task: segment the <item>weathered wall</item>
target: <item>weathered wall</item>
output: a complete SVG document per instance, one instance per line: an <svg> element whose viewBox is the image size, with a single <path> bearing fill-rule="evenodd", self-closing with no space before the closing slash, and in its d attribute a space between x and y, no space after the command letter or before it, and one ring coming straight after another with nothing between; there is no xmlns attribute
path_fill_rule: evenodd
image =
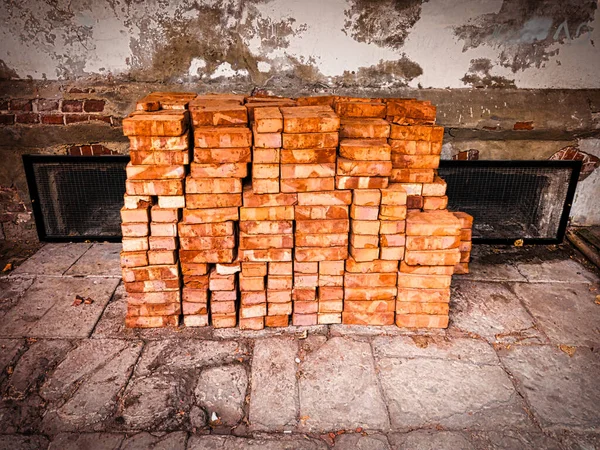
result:
<svg viewBox="0 0 600 450"><path fill-rule="evenodd" d="M102 154L127 152L127 141L121 136L120 121L133 107L135 100L151 90L229 91L248 92L257 87L279 95L334 93L356 95L409 96L432 100L438 107L438 122L447 127L443 156L449 158L467 150L478 150L480 159L546 159L567 146L598 155L597 138L600 134L600 20L596 1L448 0L177 0L77 0L0 0L0 237L13 239L33 230L28 208L28 196L20 161L22 153ZM583 181L573 212L573 221L582 224L600 223L598 170Z"/></svg>

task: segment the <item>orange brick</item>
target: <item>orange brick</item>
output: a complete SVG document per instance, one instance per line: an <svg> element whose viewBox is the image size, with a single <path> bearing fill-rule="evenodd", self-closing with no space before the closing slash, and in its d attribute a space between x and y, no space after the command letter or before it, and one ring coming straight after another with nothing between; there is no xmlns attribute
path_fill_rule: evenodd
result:
<svg viewBox="0 0 600 450"><path fill-rule="evenodd" d="M212 324L213 328L234 328L237 323L237 319L235 314L229 315L217 315L213 314L211 318L212 320Z"/></svg>
<svg viewBox="0 0 600 450"><path fill-rule="evenodd" d="M443 303L448 303L450 300L450 288L429 289L415 288L398 288L397 300L400 302L420 302Z"/></svg>
<svg viewBox="0 0 600 450"><path fill-rule="evenodd" d="M402 247L406 245L406 236L403 234L390 234L386 235L380 235L380 243L382 247Z"/></svg>
<svg viewBox="0 0 600 450"><path fill-rule="evenodd" d="M406 222L405 220L399 221L391 221L387 220L381 222L380 230L380 234L384 235L393 234L402 234L405 232Z"/></svg>
<svg viewBox="0 0 600 450"><path fill-rule="evenodd" d="M318 312L318 302L314 301L295 301L293 304L294 314L314 314Z"/></svg>
<svg viewBox="0 0 600 450"><path fill-rule="evenodd" d="M379 237L376 235L363 235L351 233L349 238L349 242L351 246L358 249L371 248L379 248Z"/></svg>
<svg viewBox="0 0 600 450"><path fill-rule="evenodd" d="M339 146L339 155L344 158L357 161L391 161L391 148L388 144L386 139L341 139Z"/></svg>
<svg viewBox="0 0 600 450"><path fill-rule="evenodd" d="M369 300L394 300L398 289L390 286L391 287L371 287L367 288L361 287L358 288L344 287L344 301L358 300L360 301Z"/></svg>
<svg viewBox="0 0 600 450"><path fill-rule="evenodd" d="M459 262L461 258L461 253L456 249L450 249L448 250L436 250L426 251L406 250L405 257L406 263L410 265L430 265L453 266Z"/></svg>
<svg viewBox="0 0 600 450"><path fill-rule="evenodd" d="M319 262L306 262L294 261L293 266L293 270L294 274L318 274Z"/></svg>
<svg viewBox="0 0 600 450"><path fill-rule="evenodd" d="M264 316L266 316L267 310L267 303L262 303L264 304L260 304L248 306L244 306L240 307L240 320L250 318L262 318L264 321Z"/></svg>
<svg viewBox="0 0 600 450"><path fill-rule="evenodd" d="M182 274L185 276L197 276L204 275L208 273L208 264L202 263L183 263L183 261L180 265Z"/></svg>
<svg viewBox="0 0 600 450"><path fill-rule="evenodd" d="M294 208L296 220L321 220L332 219L330 220L344 219L348 219L348 207L346 206L335 205L329 206L310 206L296 205Z"/></svg>
<svg viewBox="0 0 600 450"><path fill-rule="evenodd" d="M147 221L142 223L122 223L121 225L122 237L144 237L149 235L149 225Z"/></svg>
<svg viewBox="0 0 600 450"><path fill-rule="evenodd" d="M424 200L423 196L419 195L411 195L407 196L407 209L421 209L423 208Z"/></svg>
<svg viewBox="0 0 600 450"><path fill-rule="evenodd" d="M283 149L304 149L327 148L332 148L337 147L339 139L337 132L330 132L326 133L307 133L287 134L285 132L282 136L283 140Z"/></svg>
<svg viewBox="0 0 600 450"><path fill-rule="evenodd" d="M344 283L345 287L350 288L380 287L391 286L395 286L397 279L397 273L351 273L349 272L344 275L345 278Z"/></svg>
<svg viewBox="0 0 600 450"><path fill-rule="evenodd" d="M187 302L196 303L206 304L208 301L208 289L195 289L184 287L182 290L182 300Z"/></svg>
<svg viewBox="0 0 600 450"><path fill-rule="evenodd" d="M281 248L292 249L294 246L294 237L291 235L250 235L240 234L239 241L239 248L244 250L267 249L276 249Z"/></svg>
<svg viewBox="0 0 600 450"><path fill-rule="evenodd" d="M390 124L385 120L378 118L369 118L351 119L347 118L341 120L340 133L340 138L355 138L359 139L372 138L388 138L390 133Z"/></svg>
<svg viewBox="0 0 600 450"><path fill-rule="evenodd" d="M461 224L461 228L465 229L469 229L472 228L473 222L473 216L470 215L464 212L453 212L452 214L459 220Z"/></svg>
<svg viewBox="0 0 600 450"><path fill-rule="evenodd" d="M460 241L459 246L461 253L464 252L470 252L472 248L472 243L469 241Z"/></svg>
<svg viewBox="0 0 600 450"><path fill-rule="evenodd" d="M179 179L170 179L166 180L154 180L150 181L132 180L126 180L126 193L130 195L155 196L169 196L171 195L176 196L183 195L183 180Z"/></svg>
<svg viewBox="0 0 600 450"><path fill-rule="evenodd" d="M342 323L349 325L375 325L379 326L392 325L394 322L394 312L380 312L372 313L350 312L342 312Z"/></svg>
<svg viewBox="0 0 600 450"><path fill-rule="evenodd" d="M174 291L179 290L179 282L178 278L173 280L152 280L142 281L128 282L124 282L125 289L128 293L132 292L136 292L140 293L145 292L170 291Z"/></svg>
<svg viewBox="0 0 600 450"><path fill-rule="evenodd" d="M331 324L337 324L342 323L342 320L341 313L318 313L318 324L324 324L322 325Z"/></svg>
<svg viewBox="0 0 600 450"><path fill-rule="evenodd" d="M444 315L448 315L449 309L448 303L443 303L411 302L396 302L396 312L399 314L421 314Z"/></svg>
<svg viewBox="0 0 600 450"><path fill-rule="evenodd" d="M185 188L186 194L203 194L242 193L242 185L241 180L233 178L198 178L186 177Z"/></svg>
<svg viewBox="0 0 600 450"><path fill-rule="evenodd" d="M356 220L373 221L377 221L379 216L379 210L380 210L379 206L360 206L352 204L350 208L350 217Z"/></svg>
<svg viewBox="0 0 600 450"><path fill-rule="evenodd" d="M342 311L342 301L344 297L344 291L343 287L325 286L319 286L318 289L318 293L319 303L321 304L329 302L329 305L324 305L322 309L318 312L338 312Z"/></svg>
<svg viewBox="0 0 600 450"><path fill-rule="evenodd" d="M406 234L414 236L455 236L460 234L460 222L453 214L446 211L428 211L426 212L409 212L407 216L406 227Z"/></svg>
<svg viewBox="0 0 600 450"><path fill-rule="evenodd" d="M262 163L271 164L275 163L279 165L281 157L281 149L277 148L258 148L254 147L252 151L252 161L255 163Z"/></svg>
<svg viewBox="0 0 600 450"><path fill-rule="evenodd" d="M268 275L293 275L293 263L289 262L272 262L268 264Z"/></svg>
<svg viewBox="0 0 600 450"><path fill-rule="evenodd" d="M335 185L337 189L359 189L382 188L386 188L389 183L389 179L386 177L366 177L344 176L335 176Z"/></svg>
<svg viewBox="0 0 600 450"><path fill-rule="evenodd" d="M282 133L259 133L254 131L253 135L254 139L254 148L282 148Z"/></svg>
<svg viewBox="0 0 600 450"><path fill-rule="evenodd" d="M194 130L194 142L196 147L205 148L222 148L245 147L250 147L252 144L252 133L250 129L242 127L201 127Z"/></svg>
<svg viewBox="0 0 600 450"><path fill-rule="evenodd" d="M282 316L269 316L265 317L265 325L268 327L287 327L289 324L289 317L286 315Z"/></svg>
<svg viewBox="0 0 600 450"><path fill-rule="evenodd" d="M317 287L312 287L310 288L294 288L292 291L292 297L293 301L316 301L316 293Z"/></svg>
<svg viewBox="0 0 600 450"><path fill-rule="evenodd" d="M400 271L406 273L426 274L449 275L453 274L454 266L441 266L413 265L409 265L403 260L400 265Z"/></svg>
<svg viewBox="0 0 600 450"><path fill-rule="evenodd" d="M151 232L149 233L153 236L177 236L177 223L167 223L151 222L150 225Z"/></svg>
<svg viewBox="0 0 600 450"><path fill-rule="evenodd" d="M129 267L127 268L135 267L148 266L148 256L146 251L140 251L128 252L122 251L120 254L120 261L121 267Z"/></svg>
<svg viewBox="0 0 600 450"><path fill-rule="evenodd" d="M157 204L161 208L165 209L184 208L185 206L185 198L184 194L179 196L159 196Z"/></svg>
<svg viewBox="0 0 600 450"><path fill-rule="evenodd" d="M209 289L212 291L233 291L236 286L236 279L235 275L223 276L215 277L211 275L209 282Z"/></svg>
<svg viewBox="0 0 600 450"><path fill-rule="evenodd" d="M280 186L281 192L303 192L326 191L334 190L335 186L335 178L331 177L325 178L315 178L293 179L282 179L280 182Z"/></svg>
<svg viewBox="0 0 600 450"><path fill-rule="evenodd" d="M285 303L267 303L267 316L279 316L288 315L292 314L292 301Z"/></svg>
<svg viewBox="0 0 600 450"><path fill-rule="evenodd" d="M336 152L336 148L324 148L320 149L281 149L281 164L306 164L335 163L337 158Z"/></svg>
<svg viewBox="0 0 600 450"><path fill-rule="evenodd" d="M145 208L130 209L122 208L120 211L121 219L122 223L141 223L149 221L149 210L147 207Z"/></svg>
<svg viewBox="0 0 600 450"><path fill-rule="evenodd" d="M239 322L239 326L240 330L263 330L265 322L265 317L254 317L252 318L240 318Z"/></svg>
<svg viewBox="0 0 600 450"><path fill-rule="evenodd" d="M142 195L144 196L136 195L132 195L124 194L124 209L143 209L152 206L153 200L151 196Z"/></svg>
<svg viewBox="0 0 600 450"><path fill-rule="evenodd" d="M359 206L379 206L381 202L381 189L360 189L352 191L352 203Z"/></svg>
<svg viewBox="0 0 600 450"><path fill-rule="evenodd" d="M389 161L357 161L340 157L337 161L337 169L336 174L342 176L369 176L375 174L382 176L390 176L393 164Z"/></svg>
<svg viewBox="0 0 600 450"><path fill-rule="evenodd" d="M326 178L335 176L335 163L324 163L320 164L281 164L281 179L293 179L316 178Z"/></svg>
<svg viewBox="0 0 600 450"><path fill-rule="evenodd" d="M373 102L338 102L340 101L334 103L334 108L337 114L344 118L351 117L381 118L385 117L387 108L385 103Z"/></svg>
<svg viewBox="0 0 600 450"><path fill-rule="evenodd" d="M352 220L350 224L351 232L358 235L366 235L377 236L380 231L380 226L381 222L377 220Z"/></svg>
<svg viewBox="0 0 600 450"><path fill-rule="evenodd" d="M178 223L180 216L180 209L169 209L161 208L156 205L151 208L151 214L152 222L163 223Z"/></svg>
<svg viewBox="0 0 600 450"><path fill-rule="evenodd" d="M438 250L458 248L460 244L460 235L454 236L408 236L406 239L406 246L408 250Z"/></svg>
<svg viewBox="0 0 600 450"><path fill-rule="evenodd" d="M423 205L423 210L442 210L447 208L448 202L448 196L442 196L440 197L423 197L424 202Z"/></svg>
<svg viewBox="0 0 600 450"><path fill-rule="evenodd" d="M429 141L401 140L390 139L389 142L392 149L392 155L396 154L415 155L430 155L435 154L439 155L441 151L441 146L435 146Z"/></svg>
<svg viewBox="0 0 600 450"><path fill-rule="evenodd" d="M368 261L372 261L379 258L379 248L373 248L375 249L367 248L356 248L350 245L349 250L349 254L357 261L364 262Z"/></svg>
<svg viewBox="0 0 600 450"><path fill-rule="evenodd" d="M150 317L144 316L126 316L125 320L125 324L127 328L152 328L171 327L175 327L179 325L179 315L174 315L172 316L154 316Z"/></svg>
<svg viewBox="0 0 600 450"><path fill-rule="evenodd" d="M225 222L198 224L178 223L178 229L179 235L183 237L192 237L205 236L209 237L226 236L232 236L234 233L234 227L233 222L229 221Z"/></svg>
<svg viewBox="0 0 600 450"><path fill-rule="evenodd" d="M390 181L404 183L431 183L434 178L434 169L405 169L393 168L390 177Z"/></svg>
<svg viewBox="0 0 600 450"><path fill-rule="evenodd" d="M248 163L252 160L250 147L241 147L237 148L194 148L194 162L203 164L242 163Z"/></svg>
<svg viewBox="0 0 600 450"><path fill-rule="evenodd" d="M392 247L380 247L380 258L383 260L388 260L397 262L404 258L405 251L405 247L399 246L401 247L396 247L390 246Z"/></svg>
<svg viewBox="0 0 600 450"><path fill-rule="evenodd" d="M244 276L242 272L239 277L239 286L242 293L249 291L258 291L262 292L264 297L262 301L266 301L266 294L264 293L265 287L265 277L262 276L258 277L252 277ZM242 295L242 302L247 303L251 297Z"/></svg>
<svg viewBox="0 0 600 450"><path fill-rule="evenodd" d="M181 262L186 263L224 263L233 262L236 253L234 249L212 249L210 250L180 250L179 256Z"/></svg>
<svg viewBox="0 0 600 450"><path fill-rule="evenodd" d="M266 107L264 108L257 108L254 112L254 124L256 132L261 133L279 133L283 131L283 117L279 108L275 107Z"/></svg>
<svg viewBox="0 0 600 450"><path fill-rule="evenodd" d="M209 279L208 275L187 275L183 277L183 283L185 287L194 290L207 290L208 288ZM205 301L204 299L200 301Z"/></svg>
<svg viewBox="0 0 600 450"><path fill-rule="evenodd" d="M292 289L286 289L284 290L266 290L267 294L266 298L268 303L287 303L292 301Z"/></svg>
<svg viewBox="0 0 600 450"><path fill-rule="evenodd" d="M173 237L149 236L148 241L149 249L154 250L177 250L177 238Z"/></svg>
<svg viewBox="0 0 600 450"><path fill-rule="evenodd" d="M295 259L301 262L306 261L312 261L339 260L346 259L348 255L348 247L313 248L305 247L296 247L295 252Z"/></svg>
<svg viewBox="0 0 600 450"><path fill-rule="evenodd" d="M240 260L246 262L258 262L263 261L267 262L278 261L283 262L292 260L292 249L269 249L265 250L261 249L262 250L240 250Z"/></svg>
<svg viewBox="0 0 600 450"><path fill-rule="evenodd" d="M449 319L447 315L412 314L396 314L395 322L398 327L415 328L447 328Z"/></svg>
<svg viewBox="0 0 600 450"><path fill-rule="evenodd" d="M348 301L344 302L344 312L364 312L368 313L385 312L391 312L395 311L396 304L396 300L374 300L372 301Z"/></svg>
<svg viewBox="0 0 600 450"><path fill-rule="evenodd" d="M445 181L439 176L435 176L432 183L427 183L423 184L422 195L425 196L436 197L440 197L445 195L447 186Z"/></svg>
<svg viewBox="0 0 600 450"><path fill-rule="evenodd" d="M341 275L321 275L320 273L318 281L318 286L325 287L342 287L344 284L344 277Z"/></svg>
<svg viewBox="0 0 600 450"><path fill-rule="evenodd" d="M280 178L267 179L253 178L252 181L252 190L257 194L280 193Z"/></svg>
<svg viewBox="0 0 600 450"><path fill-rule="evenodd" d="M208 315L208 303L195 303L183 301L181 307L182 313L185 315Z"/></svg>
<svg viewBox="0 0 600 450"><path fill-rule="evenodd" d="M238 295L237 290L232 290L228 291L213 291L210 297L211 303L211 307L215 305L220 304L224 306L219 306L219 308L226 308L226 309L220 310L219 314L225 314L235 312L235 303L237 299Z"/></svg>
<svg viewBox="0 0 600 450"><path fill-rule="evenodd" d="M181 300L181 295L178 289L171 291L156 292L134 293L128 293L127 298L127 303L132 305L155 304L162 304L175 303L179 304Z"/></svg>
<svg viewBox="0 0 600 450"><path fill-rule="evenodd" d="M339 97L335 96L322 96L316 95L318 96L302 97L297 98L297 102L298 106L308 106L321 105L332 106L334 101Z"/></svg>
<svg viewBox="0 0 600 450"><path fill-rule="evenodd" d="M312 288L318 286L318 274L301 274L295 273L293 279L293 284L294 288Z"/></svg>
<svg viewBox="0 0 600 450"><path fill-rule="evenodd" d="M186 208L191 209L221 208L237 207L242 206L242 196L239 194L221 194L217 195L211 194L188 194L186 197Z"/></svg>
<svg viewBox="0 0 600 450"><path fill-rule="evenodd" d="M339 276L344 274L345 260L341 260L339 261L323 261L319 262L318 271L320 275L335 275Z"/></svg>
<svg viewBox="0 0 600 450"><path fill-rule="evenodd" d="M250 207L241 207L239 210L240 221L271 221L294 220L294 206L277 206L275 207L254 208Z"/></svg>
<svg viewBox="0 0 600 450"><path fill-rule="evenodd" d="M309 133L336 132L340 126L340 117L328 106L300 106L298 107L282 107L281 112L283 116L284 126L284 133Z"/></svg>
<svg viewBox="0 0 600 450"><path fill-rule="evenodd" d="M246 108L241 105L237 105L230 102L224 102L215 104L198 106L190 111L191 115L192 123L194 127L208 127L244 125L248 123L248 117Z"/></svg>
<svg viewBox="0 0 600 450"><path fill-rule="evenodd" d="M267 263L263 262L243 262L241 265L242 270L241 271L242 275L248 277L262 277L267 275Z"/></svg>
<svg viewBox="0 0 600 450"><path fill-rule="evenodd" d="M166 110L148 113L135 111L123 120L123 134L127 136L181 136L186 132L188 120L188 111L175 111Z"/></svg>
<svg viewBox="0 0 600 450"><path fill-rule="evenodd" d="M298 314L294 313L292 316L292 324L295 326L310 326L318 324L318 316L316 313L312 314Z"/></svg>
<svg viewBox="0 0 600 450"><path fill-rule="evenodd" d="M472 239L472 230L469 228L462 228L461 231L460 237L461 241L471 241Z"/></svg>
<svg viewBox="0 0 600 450"><path fill-rule="evenodd" d="M157 151L163 151L167 152L176 151L188 151L190 144L190 137L189 132L186 132L179 136L164 137L160 136L129 136L130 144L130 151L146 151L150 152Z"/></svg>
<svg viewBox="0 0 600 450"><path fill-rule="evenodd" d="M240 218L237 207L228 207L224 208L216 208L194 209L183 209L183 222L190 224L198 224L217 223L231 221L236 221Z"/></svg>
<svg viewBox="0 0 600 450"><path fill-rule="evenodd" d="M252 177L255 179L277 179L280 175L280 164L271 164L253 163L252 168Z"/></svg>
<svg viewBox="0 0 600 450"><path fill-rule="evenodd" d="M451 283L451 275L426 275L411 273L404 273L400 272L398 275L398 287L403 288L437 289L444 289L449 287Z"/></svg>
<svg viewBox="0 0 600 450"><path fill-rule="evenodd" d="M249 186L244 188L243 195L243 207L264 207L287 206L292 206L297 204L299 198L298 194L292 193L259 194L255 194Z"/></svg>
<svg viewBox="0 0 600 450"><path fill-rule="evenodd" d="M381 205L399 206L406 205L407 197L407 193L403 186L397 183L389 184L387 188L381 190Z"/></svg>
<svg viewBox="0 0 600 450"><path fill-rule="evenodd" d="M221 163L210 164L190 163L190 174L192 178L245 178L248 173L248 163Z"/></svg>
<svg viewBox="0 0 600 450"><path fill-rule="evenodd" d="M239 230L247 235L257 235L280 234L293 234L293 222L290 220L284 220L282 221L243 221L239 222Z"/></svg>
<svg viewBox="0 0 600 450"><path fill-rule="evenodd" d="M398 206L386 205L382 204L379 209L379 217L378 215L379 220L385 221L389 220L394 221L401 221L406 219L407 210L407 206L403 205L404 206Z"/></svg>
<svg viewBox="0 0 600 450"><path fill-rule="evenodd" d="M302 234L296 233L294 237L296 246L305 247L335 247L346 246L348 243L348 234Z"/></svg>
<svg viewBox="0 0 600 450"><path fill-rule="evenodd" d="M466 262L461 262L455 265L454 269L454 273L460 275L469 273L469 263L465 261Z"/></svg>
<svg viewBox="0 0 600 450"><path fill-rule="evenodd" d="M347 233L350 228L350 220L346 219L335 219L333 220L296 220L295 224L297 233L314 234L322 233L331 234Z"/></svg>
<svg viewBox="0 0 600 450"><path fill-rule="evenodd" d="M397 272L398 268L398 263L392 261L376 260L365 262L360 262L355 260L354 258L350 257L345 262L346 271L350 273L393 273Z"/></svg>
<svg viewBox="0 0 600 450"><path fill-rule="evenodd" d="M297 205L318 206L347 205L352 204L352 191L346 190L334 190L336 191L331 191L308 193L297 193Z"/></svg>

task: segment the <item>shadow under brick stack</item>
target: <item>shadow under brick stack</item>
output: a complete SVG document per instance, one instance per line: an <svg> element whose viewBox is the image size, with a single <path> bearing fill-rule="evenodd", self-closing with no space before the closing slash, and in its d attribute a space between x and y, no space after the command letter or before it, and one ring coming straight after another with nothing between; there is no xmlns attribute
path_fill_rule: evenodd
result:
<svg viewBox="0 0 600 450"><path fill-rule="evenodd" d="M189 104L194 136L193 161L190 166L190 175L186 181L186 206L180 226L180 255L183 278L182 304L184 323L189 326L205 326L209 324L209 290L212 298L210 304L213 326L218 328L235 326L237 321L236 301L237 277L240 267L236 259L236 225L239 218L239 208L242 204L242 179L247 176L247 168L251 158L250 148L252 143L252 136L248 124L247 109L243 106L244 96L222 94L199 96Z"/></svg>
<svg viewBox="0 0 600 450"><path fill-rule="evenodd" d="M178 325L181 311L180 286L180 275L176 252L177 246L177 224L185 200L183 194L183 183L189 158L189 143L187 102L196 94L163 93L150 95L138 102L135 112L123 121L124 134L130 137L130 149L131 161L127 167L125 204L121 212L122 219L123 251L120 256L123 269L123 278L128 297L126 324L131 327L154 327Z"/></svg>

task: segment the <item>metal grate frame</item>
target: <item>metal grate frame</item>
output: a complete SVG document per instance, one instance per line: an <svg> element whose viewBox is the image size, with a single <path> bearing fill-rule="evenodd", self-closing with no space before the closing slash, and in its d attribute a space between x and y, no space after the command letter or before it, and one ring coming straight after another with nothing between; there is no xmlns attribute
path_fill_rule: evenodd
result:
<svg viewBox="0 0 600 450"><path fill-rule="evenodd" d="M86 156L44 155L23 155L23 162L37 230L40 241L55 242L105 241L121 242L120 215L125 187L126 174L125 167L129 160L128 155Z"/></svg>

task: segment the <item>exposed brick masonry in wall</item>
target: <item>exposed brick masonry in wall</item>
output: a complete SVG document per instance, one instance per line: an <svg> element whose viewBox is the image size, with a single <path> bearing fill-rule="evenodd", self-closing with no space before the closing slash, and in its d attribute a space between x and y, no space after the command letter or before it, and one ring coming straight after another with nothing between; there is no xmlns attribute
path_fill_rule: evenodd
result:
<svg viewBox="0 0 600 450"><path fill-rule="evenodd" d="M76 123L100 121L112 125L116 125L120 122L111 116L104 114L105 100L95 99L69 100L65 99L61 100L38 98L32 99L9 99L0 101L0 125L17 125L21 124L30 125L40 124L45 125L67 125Z"/></svg>

